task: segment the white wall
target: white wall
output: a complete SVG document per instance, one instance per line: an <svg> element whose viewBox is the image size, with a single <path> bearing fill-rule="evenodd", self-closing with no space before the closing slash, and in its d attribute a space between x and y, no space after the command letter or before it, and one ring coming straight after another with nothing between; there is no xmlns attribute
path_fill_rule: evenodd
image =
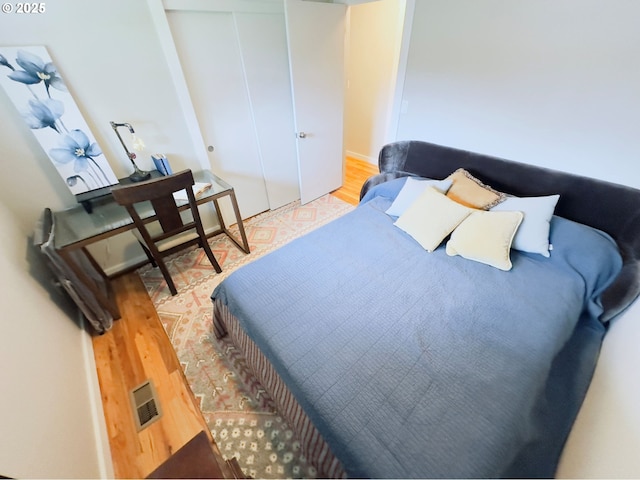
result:
<svg viewBox="0 0 640 480"><path fill-rule="evenodd" d="M617 182L640 188L638 128L640 121L640 30L636 24L640 14L640 2L625 0L416 0L397 134L397 140L419 139ZM640 300L622 316L615 320L605 340L593 382L564 452L558 475L567 478L640 478L640 457L637 453L640 442L640 378L637 373L640 366Z"/></svg>
<svg viewBox="0 0 640 480"><path fill-rule="evenodd" d="M86 335L73 322L74 312L60 308L49 293L31 274L32 267L27 261L27 240L43 207L56 209L77 204L4 91L0 88L0 155L4 169L0 179L0 220L3 249L0 255L0 268L3 273L0 290L3 312L0 352L2 394L0 398L0 474L17 477L90 478L109 474L108 447L100 443L104 433L94 422L93 411L102 412L98 401L90 399L95 390L90 383L96 376ZM57 0L46 4L45 14L0 14L0 46L45 45L66 82L88 124L117 175L124 176L130 172L128 161L108 121L130 122L147 145L149 152L165 152L175 168L198 167L195 150L145 0L117 0L101 1ZM98 246L95 252L103 266L116 265L128 256L142 255L136 244L123 235ZM139 166L145 168L152 166L146 156L140 156Z"/></svg>
<svg viewBox="0 0 640 480"><path fill-rule="evenodd" d="M640 444L640 356L637 351L640 340L640 301L636 301L625 315L613 324L604 341L599 360L588 394L570 436L557 474L558 478L640 478L640 458L638 451Z"/></svg>
<svg viewBox="0 0 640 480"><path fill-rule="evenodd" d="M101 431L104 423L101 404L91 396L98 394L95 373L86 370L92 363L90 340L74 319L78 315L65 298L51 287L49 277L29 243L30 231L24 231L15 215L3 200L0 204L0 242L0 269L2 276L0 295L3 317L0 323L0 383L2 387L0 398L0 474L17 478L97 478L110 473L109 451ZM91 375L95 383L87 382Z"/></svg>
<svg viewBox="0 0 640 480"><path fill-rule="evenodd" d="M379 150L388 141L387 132L394 91L403 23L405 0L381 0L352 6L349 10L349 39L347 53L347 90L345 96L345 149L347 155L376 164Z"/></svg>
<svg viewBox="0 0 640 480"><path fill-rule="evenodd" d="M632 0L481 0L417 0L403 97L404 112L400 117L397 139L420 139L582 174L640 187L640 171L637 167L640 114L640 54L640 30L637 26L640 4Z"/></svg>

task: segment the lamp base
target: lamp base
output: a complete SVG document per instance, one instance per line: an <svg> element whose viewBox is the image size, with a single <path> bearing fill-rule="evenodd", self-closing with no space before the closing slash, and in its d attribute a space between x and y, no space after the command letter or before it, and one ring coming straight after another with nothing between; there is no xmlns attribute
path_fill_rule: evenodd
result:
<svg viewBox="0 0 640 480"><path fill-rule="evenodd" d="M151 178L151 172L147 171L143 171L136 168L134 172L127 178L129 178L131 182L140 182L148 179Z"/></svg>

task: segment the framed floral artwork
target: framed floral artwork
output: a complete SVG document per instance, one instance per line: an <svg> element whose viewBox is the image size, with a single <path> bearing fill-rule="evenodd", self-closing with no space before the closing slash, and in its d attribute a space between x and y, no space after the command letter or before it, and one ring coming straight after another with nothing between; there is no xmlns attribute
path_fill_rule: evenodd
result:
<svg viewBox="0 0 640 480"><path fill-rule="evenodd" d="M108 191L110 186L118 183L118 179L112 170L67 88L63 78L51 59L45 46L31 46L27 47L0 47L0 83L19 112L27 126L32 132L56 168L60 176L72 193L80 199L89 192Z"/></svg>

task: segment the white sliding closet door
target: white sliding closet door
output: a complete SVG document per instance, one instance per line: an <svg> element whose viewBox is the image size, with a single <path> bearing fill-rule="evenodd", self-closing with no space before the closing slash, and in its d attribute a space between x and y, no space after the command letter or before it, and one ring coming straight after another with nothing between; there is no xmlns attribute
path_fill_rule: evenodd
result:
<svg viewBox="0 0 640 480"><path fill-rule="evenodd" d="M268 13L169 10L166 14L205 144L214 148L209 154L212 170L234 186L243 218L277 207L299 198L297 163L288 72L288 63L284 14Z"/></svg>
<svg viewBox="0 0 640 480"><path fill-rule="evenodd" d="M271 210L300 198L297 157L294 130L294 117L292 97L290 86L289 65L284 11L279 14L263 14L243 13L235 14L236 22L256 131L269 203Z"/></svg>

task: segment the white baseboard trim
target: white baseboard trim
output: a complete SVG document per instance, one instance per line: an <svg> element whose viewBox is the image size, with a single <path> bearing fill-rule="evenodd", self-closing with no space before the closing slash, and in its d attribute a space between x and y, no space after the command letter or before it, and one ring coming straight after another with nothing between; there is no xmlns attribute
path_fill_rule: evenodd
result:
<svg viewBox="0 0 640 480"><path fill-rule="evenodd" d="M363 155L356 152L351 151L347 150L345 154L346 154L346 156L360 160L365 161L374 165L378 164L377 158L373 158L369 156Z"/></svg>
<svg viewBox="0 0 640 480"><path fill-rule="evenodd" d="M142 255L126 259L126 260L115 265L111 265L103 268L106 275L110 276L121 272L131 268L136 265L148 260L144 254Z"/></svg>
<svg viewBox="0 0 640 480"><path fill-rule="evenodd" d="M101 479L110 479L115 478L111 453L102 400L91 337L82 327L81 332L82 350L84 361L86 380L91 407L91 412L96 448L96 458ZM84 328L86 321L81 312L78 312L81 324Z"/></svg>

